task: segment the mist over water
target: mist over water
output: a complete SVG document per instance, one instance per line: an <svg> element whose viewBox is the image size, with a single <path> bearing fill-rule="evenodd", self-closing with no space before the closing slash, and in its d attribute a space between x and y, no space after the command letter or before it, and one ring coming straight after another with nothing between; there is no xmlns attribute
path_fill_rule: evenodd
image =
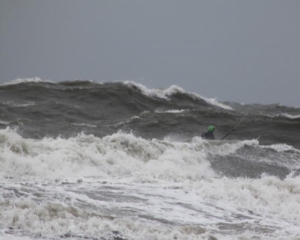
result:
<svg viewBox="0 0 300 240"><path fill-rule="evenodd" d="M0 86L0 224L1 228L0 239L194 239L208 239L213 237L221 239L297 239L300 235L300 144L299 140L300 120L300 109L277 105L244 105L237 103L223 103L188 92L178 86L171 86L166 90L150 89L136 82L113 82L101 83L90 81L71 81L55 83L34 79L22 79ZM242 118L243 120L226 140L205 141L200 137L210 124L216 126L215 137L221 140Z"/></svg>

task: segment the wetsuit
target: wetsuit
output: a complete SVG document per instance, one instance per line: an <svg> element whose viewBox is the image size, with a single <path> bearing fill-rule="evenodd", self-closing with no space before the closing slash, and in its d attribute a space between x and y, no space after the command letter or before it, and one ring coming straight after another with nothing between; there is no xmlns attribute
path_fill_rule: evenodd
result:
<svg viewBox="0 0 300 240"><path fill-rule="evenodd" d="M213 134L213 132L206 132L204 133L200 136L204 139L214 140L215 138Z"/></svg>

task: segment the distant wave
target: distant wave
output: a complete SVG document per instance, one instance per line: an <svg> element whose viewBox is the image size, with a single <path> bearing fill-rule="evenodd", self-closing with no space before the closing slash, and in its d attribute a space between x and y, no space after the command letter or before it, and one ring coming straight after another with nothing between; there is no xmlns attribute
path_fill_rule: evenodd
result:
<svg viewBox="0 0 300 240"><path fill-rule="evenodd" d="M186 92L183 88L179 87L180 86L173 85L168 88L164 90L158 89L150 89L143 85L135 82L133 81L125 81L122 83L130 87L134 87L139 89L143 94L149 97L154 97L167 100L173 95L174 95L178 93L185 94L192 98L193 100L199 99L203 100L212 105L228 110L233 110L232 107L226 105L217 101L216 99L203 97L195 93ZM36 77L34 78L24 78L16 79L6 83L1 84L0 86L13 85L24 83L32 83L30 82L39 83L55 83L49 80L43 80L40 78ZM69 81L64 81L57 83L60 84L70 86L76 86L82 84L88 83L99 84L105 84L102 82L98 82L91 80L71 80Z"/></svg>
<svg viewBox="0 0 300 240"><path fill-rule="evenodd" d="M2 84L0 84L4 86L7 85L14 85L24 83L28 83L32 82L36 83L45 82L52 82L49 80L43 80L37 77L33 78L24 78L16 79Z"/></svg>
<svg viewBox="0 0 300 240"><path fill-rule="evenodd" d="M16 103L12 101L7 101L9 102L3 102L3 104L8 105L12 107L23 107L34 106L35 104L34 102L18 103Z"/></svg>
<svg viewBox="0 0 300 240"><path fill-rule="evenodd" d="M290 119L300 119L300 115L291 115L287 113L283 113L279 115L282 115L280 116L286 117Z"/></svg>
<svg viewBox="0 0 300 240"><path fill-rule="evenodd" d="M300 115L293 115L286 113L281 113L279 114L272 115L268 114L260 114L263 116L270 118L287 118L292 120L299 119L300 119Z"/></svg>
<svg viewBox="0 0 300 240"><path fill-rule="evenodd" d="M155 110L155 113L181 113L186 111L190 111L187 109L182 109L178 110L174 109L172 110Z"/></svg>
<svg viewBox="0 0 300 240"><path fill-rule="evenodd" d="M82 123L73 123L74 126L84 126L94 128L98 126L95 125L88 124Z"/></svg>

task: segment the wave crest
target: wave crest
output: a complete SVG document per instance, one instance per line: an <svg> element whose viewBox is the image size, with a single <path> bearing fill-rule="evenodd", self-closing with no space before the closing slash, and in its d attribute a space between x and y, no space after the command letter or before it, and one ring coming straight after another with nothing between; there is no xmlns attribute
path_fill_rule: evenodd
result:
<svg viewBox="0 0 300 240"><path fill-rule="evenodd" d="M158 89L150 89L141 84L133 82L134 81L124 81L124 84L130 87L134 87L139 89L143 94L149 97L155 97L163 99L169 100L169 98L179 93L180 94L184 94L188 96L194 100L199 100L197 99L203 100L209 104L212 105L228 110L233 110L231 107L219 102L215 99L206 98L199 95L195 93L186 92L184 89L178 86L174 85L172 85L168 88L164 90Z"/></svg>

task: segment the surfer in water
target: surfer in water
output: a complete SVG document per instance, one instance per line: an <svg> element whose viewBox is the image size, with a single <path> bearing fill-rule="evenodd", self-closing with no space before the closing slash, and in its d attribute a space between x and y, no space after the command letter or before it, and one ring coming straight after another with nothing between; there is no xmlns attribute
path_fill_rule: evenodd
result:
<svg viewBox="0 0 300 240"><path fill-rule="evenodd" d="M215 129L215 127L213 126L209 126L207 132L203 133L201 136L203 139L214 140L215 138L213 133Z"/></svg>

